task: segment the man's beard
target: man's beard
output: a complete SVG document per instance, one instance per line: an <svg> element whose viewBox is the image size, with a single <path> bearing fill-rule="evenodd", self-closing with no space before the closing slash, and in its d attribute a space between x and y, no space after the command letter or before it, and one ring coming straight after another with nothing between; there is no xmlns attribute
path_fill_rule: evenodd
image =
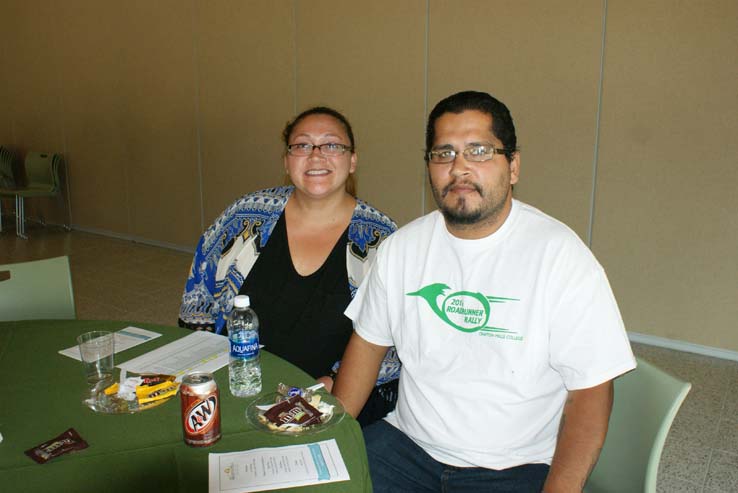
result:
<svg viewBox="0 0 738 493"><path fill-rule="evenodd" d="M450 183L440 192L431 181L431 187L434 198L447 223L456 226L466 226L475 225L497 217L505 207L507 195L499 198L488 196L478 184L474 183L464 183L464 185L473 187L475 191L479 194L481 201L475 209L469 209L466 197L458 197L454 205L447 204L444 200L452 188L459 184L455 182Z"/></svg>

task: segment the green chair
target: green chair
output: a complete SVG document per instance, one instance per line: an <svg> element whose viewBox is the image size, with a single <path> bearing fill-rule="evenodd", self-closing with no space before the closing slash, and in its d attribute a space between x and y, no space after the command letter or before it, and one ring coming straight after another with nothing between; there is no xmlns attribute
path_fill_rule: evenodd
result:
<svg viewBox="0 0 738 493"><path fill-rule="evenodd" d="M644 360L638 358L638 368L616 379L614 383L615 399L606 440L598 461L584 489L585 493L655 493L658 469L665 441L675 416L691 388L691 384L677 379Z"/></svg>
<svg viewBox="0 0 738 493"><path fill-rule="evenodd" d="M14 191L16 186L13 168L13 155L11 151L4 147L0 146L0 232L2 232L2 200L3 192L9 195Z"/></svg>
<svg viewBox="0 0 738 493"><path fill-rule="evenodd" d="M27 180L27 186L8 189L0 188L0 196L15 196L16 230L16 235L27 240L25 232L25 198L38 197L53 197L61 194L61 185L59 170L63 162L61 154L52 154L37 152L28 152L24 161L24 167ZM65 207L68 221L70 216L68 207ZM66 223L63 228L70 229Z"/></svg>
<svg viewBox="0 0 738 493"><path fill-rule="evenodd" d="M75 319L76 315L69 261L67 255L55 258L10 264L0 265L0 321L5 321L39 319Z"/></svg>
<svg viewBox="0 0 738 493"><path fill-rule="evenodd" d="M0 145L0 189L13 189L15 186L15 182L13 168L13 155L11 151Z"/></svg>

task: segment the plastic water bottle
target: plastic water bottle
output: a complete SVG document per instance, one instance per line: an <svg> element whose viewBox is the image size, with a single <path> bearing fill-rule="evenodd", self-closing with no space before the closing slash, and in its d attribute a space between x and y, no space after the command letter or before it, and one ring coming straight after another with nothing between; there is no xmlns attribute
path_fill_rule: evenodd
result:
<svg viewBox="0 0 738 493"><path fill-rule="evenodd" d="M259 350L259 322L256 313L251 309L249 296L239 295L234 298L234 308L230 316L228 324L228 331L230 344L229 381L231 393L237 397L251 396L261 392L262 384Z"/></svg>

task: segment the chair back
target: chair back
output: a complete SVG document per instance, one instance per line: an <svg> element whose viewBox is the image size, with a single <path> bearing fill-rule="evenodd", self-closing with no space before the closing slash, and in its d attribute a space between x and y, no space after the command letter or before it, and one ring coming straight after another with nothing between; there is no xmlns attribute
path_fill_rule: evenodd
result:
<svg viewBox="0 0 738 493"><path fill-rule="evenodd" d="M70 269L69 260L67 256L41 260L0 265L0 321L40 319L75 319L76 315Z"/></svg>
<svg viewBox="0 0 738 493"><path fill-rule="evenodd" d="M24 165L27 181L27 188L47 188L53 193L57 192L60 188L59 169L62 159L62 155L31 151L26 154Z"/></svg>
<svg viewBox="0 0 738 493"><path fill-rule="evenodd" d="M606 440L598 461L584 489L585 493L611 493L633 492L655 493L658 469L665 441L675 416L691 388L691 384L680 380L638 357L638 365L636 369L616 379L614 383L615 397Z"/></svg>
<svg viewBox="0 0 738 493"><path fill-rule="evenodd" d="M12 188L16 185L14 176L13 165L13 155L11 151L4 147L0 146L0 189L4 188L8 189Z"/></svg>

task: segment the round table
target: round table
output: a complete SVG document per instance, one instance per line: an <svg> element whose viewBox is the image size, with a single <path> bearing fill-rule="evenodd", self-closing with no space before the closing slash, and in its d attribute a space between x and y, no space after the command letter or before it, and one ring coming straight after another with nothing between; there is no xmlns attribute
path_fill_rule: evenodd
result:
<svg viewBox="0 0 738 493"><path fill-rule="evenodd" d="M308 443L335 438L352 480L301 487L294 492L371 492L371 484L362 433L356 421L348 415L338 424L317 434L296 437L273 435L254 428L244 417L247 400L233 397L228 389L228 372L226 367L214 372L221 394L221 440L209 447L198 448L185 445L182 436L179 396L157 407L134 414L97 414L81 403L86 384L80 361L61 355L57 351L76 345L76 335L92 330L118 330L130 325L161 333L160 337L115 355L116 365L190 334L186 329L148 324L117 321L37 320L0 323L0 378L4 404L0 419L0 431L5 439L0 444L0 484L9 491L153 491L208 492L208 454ZM89 445L87 449L63 455L42 465L36 463L22 452L58 435L70 427L74 428ZM266 351L262 351L263 392L273 392L279 382L300 386L315 384L315 380L298 368Z"/></svg>

